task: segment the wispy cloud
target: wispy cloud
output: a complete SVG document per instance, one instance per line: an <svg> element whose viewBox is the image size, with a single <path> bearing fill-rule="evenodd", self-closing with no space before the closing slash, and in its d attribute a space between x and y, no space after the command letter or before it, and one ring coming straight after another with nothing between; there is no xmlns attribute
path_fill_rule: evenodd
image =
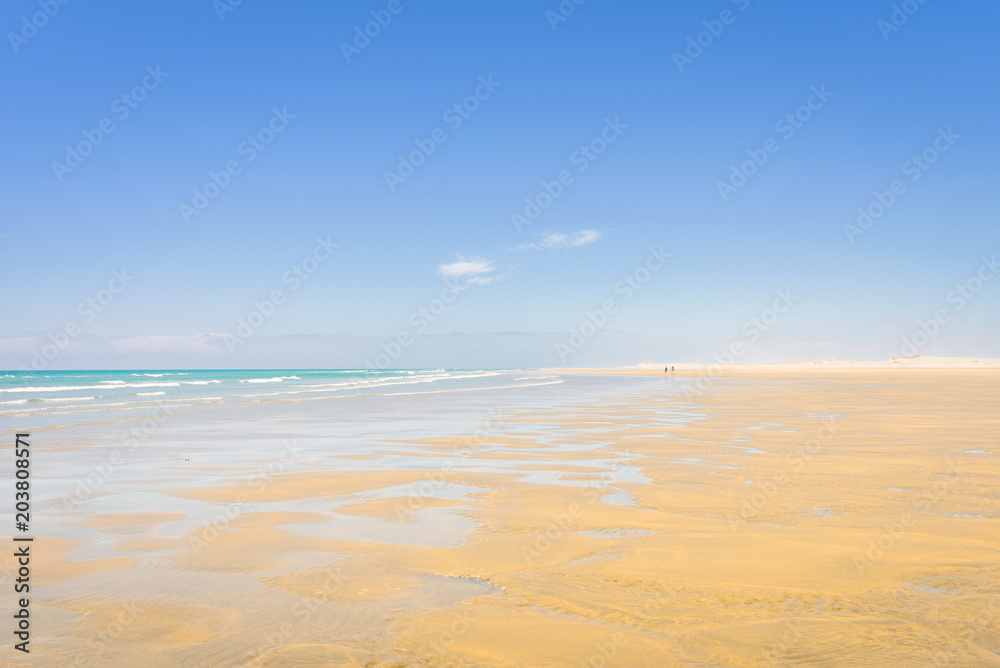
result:
<svg viewBox="0 0 1000 668"><path fill-rule="evenodd" d="M545 234L539 242L518 246L515 250L536 250L549 249L572 248L583 246L594 242L602 237L602 233L596 229L586 229L571 233L552 232Z"/></svg>
<svg viewBox="0 0 1000 668"><path fill-rule="evenodd" d="M218 352L226 335L219 333L200 333L193 335L152 335L114 338L109 340L108 344L112 352L124 353L143 352L180 351L205 352Z"/></svg>
<svg viewBox="0 0 1000 668"><path fill-rule="evenodd" d="M493 260L487 260L478 256L465 257L459 253L455 262L438 265L438 273L447 278L455 278L466 277L468 284L484 285L499 279L498 275L486 275L496 271Z"/></svg>

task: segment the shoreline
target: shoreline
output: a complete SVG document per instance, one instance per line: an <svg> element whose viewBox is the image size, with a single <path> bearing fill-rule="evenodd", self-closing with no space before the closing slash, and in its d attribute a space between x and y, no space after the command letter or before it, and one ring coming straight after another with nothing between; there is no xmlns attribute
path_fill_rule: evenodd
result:
<svg viewBox="0 0 1000 668"><path fill-rule="evenodd" d="M881 371L885 372L908 371L1000 371L1000 359L982 358L952 358L914 357L910 358L895 358L879 362L835 360L790 361L777 363L684 363L672 365L648 362L630 367L609 368L591 367L565 368L548 368L538 370L548 373L575 375L616 375L654 377L731 376L763 376L781 374L794 374L841 373L859 371ZM672 366L674 370L671 374L663 372L665 366Z"/></svg>
<svg viewBox="0 0 1000 668"><path fill-rule="evenodd" d="M1000 504L990 492L1000 471L993 416L997 377L977 372L895 374L880 370L815 366L784 375L782 365L756 365L757 372L702 376L678 368L679 382L651 382L663 369L548 370L547 375L595 374L556 384L458 394L427 393L358 406L336 401L259 401L231 407L242 413L177 410L138 429L94 424L92 417L39 417L33 444L38 470L67 485L46 502L33 591L39 626L62 643L39 636L37 660L55 666L80 656L104 665L369 665L584 665L605 647L618 665L749 665L767 657L848 663L859 654L877 654L893 665L916 665L931 658L926 646L950 641L926 619L957 627L1000 600L995 560ZM953 647L961 665L990 665L992 619L968 629L973 642ZM102 634L123 613L113 639L101 645ZM698 387L696 407L684 391ZM901 603L912 613L899 623Z"/></svg>

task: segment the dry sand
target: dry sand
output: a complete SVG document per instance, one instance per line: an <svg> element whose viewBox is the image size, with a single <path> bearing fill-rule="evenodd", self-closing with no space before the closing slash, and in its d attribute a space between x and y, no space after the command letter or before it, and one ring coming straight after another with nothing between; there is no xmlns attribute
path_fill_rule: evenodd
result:
<svg viewBox="0 0 1000 668"><path fill-rule="evenodd" d="M677 370L706 379L687 393L633 393L556 409L522 408L471 446L447 439L399 442L399 449L428 458L427 471L323 471L278 475L260 491L239 484L176 490L177 499L239 505L239 515L215 534L199 530L181 539L157 536L157 529L174 515L125 512L88 518L88 526L130 557L83 560L69 556L71 541L40 538L35 544L39 587L70 580L78 585L37 601L33 614L46 624L31 665L6 648L0 662L26 665L165 666L931 666L1000 666L1000 370L993 368L885 368L761 365L706 374L705 368ZM465 535L453 545L421 540L421 518L451 518ZM422 481L427 492L335 505L333 497ZM347 540L322 522L332 517L372 531L372 540ZM442 481L475 488L458 500L439 493ZM679 424L663 418L692 410L700 418ZM612 373L663 374L661 368ZM279 505L294 501L307 504L295 511ZM458 457L461 467L439 466Z"/></svg>

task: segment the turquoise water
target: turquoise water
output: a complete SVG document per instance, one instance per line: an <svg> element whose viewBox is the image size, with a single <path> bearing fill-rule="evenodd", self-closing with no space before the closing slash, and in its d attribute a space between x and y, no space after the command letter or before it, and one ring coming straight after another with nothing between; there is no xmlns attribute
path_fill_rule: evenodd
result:
<svg viewBox="0 0 1000 668"><path fill-rule="evenodd" d="M637 454L621 447L609 433L622 431L621 407L643 432L658 427L663 438L696 417L682 404L683 388L675 379L603 376L556 376L544 371L431 369L399 371L321 370L181 370L21 372L0 373L0 414L7 429L31 433L33 532L81 541L73 559L136 557L169 560L176 544L158 549L134 548L114 530L95 529L87 519L115 513L176 513L178 517L155 530L156 539L181 540L218 520L222 505L189 495L183 490L234 485L250 490L250 500L238 506L239 515L260 512L306 512L312 515L285 527L291 532L340 540L445 547L459 544L480 525L463 512L491 491L488 475L520 480L529 485L598 486L607 504L635 505L629 486L650 484ZM259 493L284 475L334 473L329 487L299 496L266 498ZM342 512L343 508L387 498L415 511L406 522ZM354 472L406 472L363 489L337 486ZM455 507L435 507L428 498L459 502ZM312 567L309 554L296 567Z"/></svg>
<svg viewBox="0 0 1000 668"><path fill-rule="evenodd" d="M510 370L474 370L429 369L425 370L161 370L107 371L11 371L0 374L0 415L11 417L49 415L193 402L248 403L344 396L402 394L441 391L484 389L497 385L527 385L548 382L552 379Z"/></svg>

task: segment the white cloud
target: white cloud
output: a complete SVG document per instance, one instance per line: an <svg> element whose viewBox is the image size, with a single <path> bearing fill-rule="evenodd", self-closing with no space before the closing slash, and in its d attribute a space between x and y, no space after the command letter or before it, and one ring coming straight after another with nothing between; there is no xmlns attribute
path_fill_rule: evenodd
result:
<svg viewBox="0 0 1000 668"><path fill-rule="evenodd" d="M602 233L596 229L585 229L569 234L557 232L551 232L545 235L540 242L522 245L517 247L516 250L534 250L549 249L574 248L586 245L594 242L602 237Z"/></svg>
<svg viewBox="0 0 1000 668"><path fill-rule="evenodd" d="M153 335L111 338L108 343L111 352L120 353L180 351L203 352L218 352L227 334L221 333L201 333L194 335Z"/></svg>
<svg viewBox="0 0 1000 668"><path fill-rule="evenodd" d="M0 351L7 352L25 352L41 344L48 343L45 339L32 336L23 336L17 337L0 338Z"/></svg>
<svg viewBox="0 0 1000 668"><path fill-rule="evenodd" d="M492 260L487 260L478 256L473 256L466 258L459 253L455 262L438 265L438 272L446 278L456 278L464 276L470 276L469 283L478 283L489 282L488 277L481 276L495 270Z"/></svg>

